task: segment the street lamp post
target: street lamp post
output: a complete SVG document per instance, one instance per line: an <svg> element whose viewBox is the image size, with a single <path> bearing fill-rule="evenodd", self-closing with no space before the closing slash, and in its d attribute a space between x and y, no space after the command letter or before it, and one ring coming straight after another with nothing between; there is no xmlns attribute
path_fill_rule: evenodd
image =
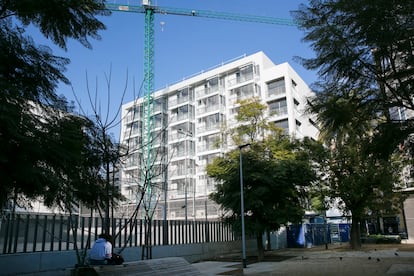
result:
<svg viewBox="0 0 414 276"><path fill-rule="evenodd" d="M242 234L242 256L243 268L247 268L246 255L245 232L244 212L244 202L243 183L243 176L242 157L242 150L243 148L251 145L250 143L238 146L240 153L239 155L240 159L239 165L240 171L240 187L241 207L241 214Z"/></svg>

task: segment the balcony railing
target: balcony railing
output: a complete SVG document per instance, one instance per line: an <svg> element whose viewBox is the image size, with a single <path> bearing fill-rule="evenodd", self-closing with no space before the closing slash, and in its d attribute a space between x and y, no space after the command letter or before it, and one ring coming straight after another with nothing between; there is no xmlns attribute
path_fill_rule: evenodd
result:
<svg viewBox="0 0 414 276"><path fill-rule="evenodd" d="M169 106L171 107L184 103L188 102L192 99L189 97L179 97L181 98L169 100Z"/></svg>
<svg viewBox="0 0 414 276"><path fill-rule="evenodd" d="M224 106L221 104L217 104L213 105L204 106L197 108L197 115L201 115L205 113L216 111L222 111L224 110Z"/></svg>
<svg viewBox="0 0 414 276"><path fill-rule="evenodd" d="M214 86L210 87L200 90L199 89L196 93L197 98L200 98L216 92L220 90L220 88L217 84L217 86Z"/></svg>
<svg viewBox="0 0 414 276"><path fill-rule="evenodd" d="M215 124L211 124L198 127L197 130L199 134L209 131L215 130L219 130L221 125L219 124L221 123L217 123Z"/></svg>
<svg viewBox="0 0 414 276"><path fill-rule="evenodd" d="M269 116L280 116L287 115L288 113L288 109L286 105L285 107L279 108L277 108L269 110Z"/></svg>
<svg viewBox="0 0 414 276"><path fill-rule="evenodd" d="M240 77L235 77L228 80L228 86L233 86L253 79L254 75L253 72L248 74L242 75L238 76Z"/></svg>

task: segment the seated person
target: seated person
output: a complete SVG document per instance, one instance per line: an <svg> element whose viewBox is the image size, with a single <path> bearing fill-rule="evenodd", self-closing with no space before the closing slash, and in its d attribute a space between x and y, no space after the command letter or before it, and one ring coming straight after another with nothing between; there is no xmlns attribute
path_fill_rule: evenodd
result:
<svg viewBox="0 0 414 276"><path fill-rule="evenodd" d="M111 239L110 235L106 234L101 234L97 240L95 242L89 253L89 261L91 265L104 265L108 263L108 260L111 260L112 256L112 245L110 241Z"/></svg>

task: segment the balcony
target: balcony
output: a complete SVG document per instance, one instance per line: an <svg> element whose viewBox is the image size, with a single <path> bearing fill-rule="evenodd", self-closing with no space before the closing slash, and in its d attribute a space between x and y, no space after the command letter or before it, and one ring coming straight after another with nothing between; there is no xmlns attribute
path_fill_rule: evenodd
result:
<svg viewBox="0 0 414 276"><path fill-rule="evenodd" d="M190 114L188 113L182 113L178 114L175 114L172 116L171 123L175 123L183 120L190 120L191 118Z"/></svg>
<svg viewBox="0 0 414 276"><path fill-rule="evenodd" d="M178 105L186 103L190 101L190 98L188 97L180 97L182 98L174 99L170 100L169 103L169 107L173 107Z"/></svg>
<svg viewBox="0 0 414 276"><path fill-rule="evenodd" d="M277 108L269 110L269 116L271 117L275 116L275 117L287 115L288 114L288 110L287 106L285 106L283 107Z"/></svg>
<svg viewBox="0 0 414 276"><path fill-rule="evenodd" d="M244 82L252 80L254 76L253 72L249 72L251 73L244 74L230 78L227 82L227 83L229 87L234 86L238 84L244 83Z"/></svg>
<svg viewBox="0 0 414 276"><path fill-rule="evenodd" d="M218 86L214 86L203 89L196 91L196 97L198 98L202 98L206 96L217 92L220 91L220 87L217 85Z"/></svg>
<svg viewBox="0 0 414 276"><path fill-rule="evenodd" d="M197 132L200 134L206 132L216 130L220 130L221 124L219 123L214 124L204 125L197 128Z"/></svg>
<svg viewBox="0 0 414 276"><path fill-rule="evenodd" d="M201 106L197 108L197 115L202 115L206 113L217 111L224 111L225 109L224 105L220 104L217 104L213 105Z"/></svg>

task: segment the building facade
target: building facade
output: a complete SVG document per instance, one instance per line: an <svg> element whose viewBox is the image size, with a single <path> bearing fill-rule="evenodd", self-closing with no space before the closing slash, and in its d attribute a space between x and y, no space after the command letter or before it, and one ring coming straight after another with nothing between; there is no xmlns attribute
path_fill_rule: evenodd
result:
<svg viewBox="0 0 414 276"><path fill-rule="evenodd" d="M127 157L123 163L120 172L122 191L131 206L135 206L144 182L142 175L151 175L150 192L154 195L149 201L155 209L154 218L163 219L201 220L217 218L222 214L219 206L208 200L208 196L215 188L214 182L206 176L205 168L213 159L234 148L232 144L223 139L223 129L232 127L238 122L234 119L239 107L237 101L254 97L258 97L267 106L266 119L297 138L308 136L317 139L318 131L312 118L305 113L306 99L313 94L306 84L287 62L276 66L262 51L223 64L154 92L149 99L145 96L122 106L121 143L128 148Z"/></svg>

